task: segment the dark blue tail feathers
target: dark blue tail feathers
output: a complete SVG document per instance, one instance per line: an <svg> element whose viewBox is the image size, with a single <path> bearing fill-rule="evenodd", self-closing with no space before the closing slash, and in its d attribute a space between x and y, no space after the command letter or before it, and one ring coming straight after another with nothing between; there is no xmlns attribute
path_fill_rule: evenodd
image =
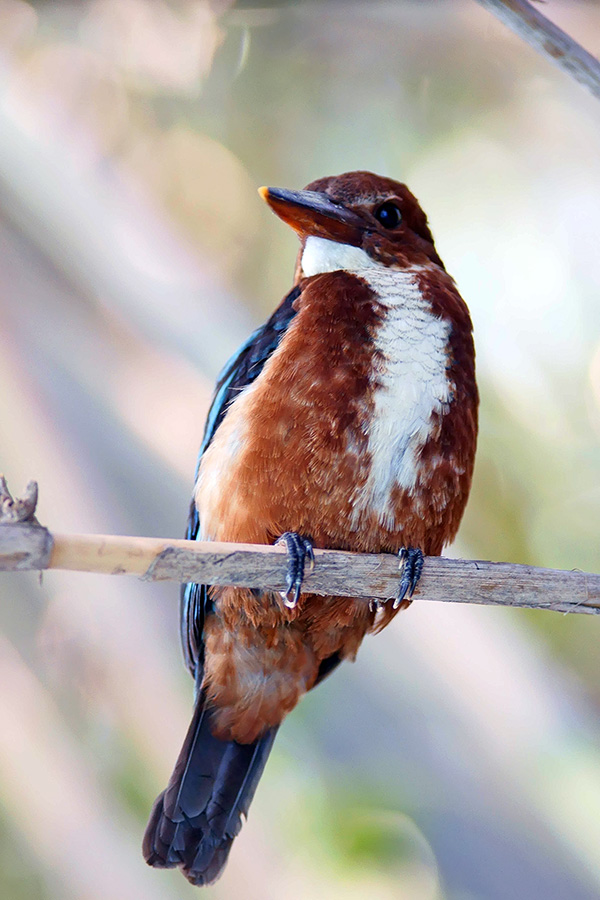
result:
<svg viewBox="0 0 600 900"><path fill-rule="evenodd" d="M168 786L155 802L143 842L143 853L148 864L157 867L180 867L188 880L196 885L210 884L218 878L226 862L233 840L240 830L242 815L246 815L273 743L277 729L272 729L252 744L222 741L213 736L210 726L211 714L202 692L198 698L193 718Z"/></svg>

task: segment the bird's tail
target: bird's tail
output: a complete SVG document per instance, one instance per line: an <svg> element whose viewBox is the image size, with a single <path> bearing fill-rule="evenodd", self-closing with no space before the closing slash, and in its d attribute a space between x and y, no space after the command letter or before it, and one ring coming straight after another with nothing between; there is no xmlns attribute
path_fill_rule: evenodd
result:
<svg viewBox="0 0 600 900"><path fill-rule="evenodd" d="M155 802L143 841L143 853L148 864L157 867L181 867L185 876L195 885L208 885L218 878L226 862L233 840L241 828L241 815L246 815L273 743L277 728L273 728L255 742L246 745L231 741L222 741L213 736L210 727L211 714L205 696L200 693L191 723L169 784Z"/></svg>

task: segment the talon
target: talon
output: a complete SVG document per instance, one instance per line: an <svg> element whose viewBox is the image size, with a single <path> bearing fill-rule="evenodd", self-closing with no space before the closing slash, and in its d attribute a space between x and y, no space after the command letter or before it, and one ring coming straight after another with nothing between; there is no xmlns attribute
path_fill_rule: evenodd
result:
<svg viewBox="0 0 600 900"><path fill-rule="evenodd" d="M307 539L303 539L303 544L305 551L309 564L309 572L313 572L315 567L315 563L314 550L311 542Z"/></svg>
<svg viewBox="0 0 600 900"><path fill-rule="evenodd" d="M413 595L419 581L422 572L424 560L424 555L420 549L412 548L402 548L399 553L402 575L398 595L393 604L393 608L396 609L406 600L410 600Z"/></svg>
<svg viewBox="0 0 600 900"><path fill-rule="evenodd" d="M311 542L294 532L285 532L275 543L285 543L288 555L288 566L286 578L286 590L279 592L286 607L293 608L297 605L301 592L304 575L305 562L308 558L311 572L314 568L314 554Z"/></svg>

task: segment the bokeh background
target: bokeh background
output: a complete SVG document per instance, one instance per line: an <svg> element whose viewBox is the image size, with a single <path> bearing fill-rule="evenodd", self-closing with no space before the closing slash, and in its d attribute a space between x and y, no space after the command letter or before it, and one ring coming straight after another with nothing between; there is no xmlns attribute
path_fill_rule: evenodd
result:
<svg viewBox="0 0 600 900"><path fill-rule="evenodd" d="M427 210L441 255L473 312L482 402L481 435L473 492L458 542L449 552L470 557L600 571L600 252L600 108L590 95L526 46L473 1L259 3L193 0L89 0L85 3L0 0L0 464L17 492L33 476L40 482L39 518L53 530L182 537L198 444L214 378L221 364L290 288L296 237L261 204L255 188L263 183L297 188L320 176L363 167L406 181ZM301 704L285 723L225 875L206 896L255 900L376 897L380 900L591 900L600 896L600 622L590 616L417 603ZM188 722L193 688L179 659L176 587L101 576L4 574L0 581L0 896L9 900L167 900L197 896L178 873L150 871L142 861L139 845L151 803L169 775ZM542 9L594 53L600 51L600 3L553 0Z"/></svg>

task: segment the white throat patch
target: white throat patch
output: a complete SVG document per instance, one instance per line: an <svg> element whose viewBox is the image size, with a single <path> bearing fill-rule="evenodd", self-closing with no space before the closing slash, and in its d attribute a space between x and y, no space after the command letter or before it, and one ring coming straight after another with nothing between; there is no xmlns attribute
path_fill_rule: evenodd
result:
<svg viewBox="0 0 600 900"><path fill-rule="evenodd" d="M303 274L307 277L340 270L353 271L379 265L376 261L371 258L367 253L358 247L313 236L309 236L306 241L301 262Z"/></svg>

